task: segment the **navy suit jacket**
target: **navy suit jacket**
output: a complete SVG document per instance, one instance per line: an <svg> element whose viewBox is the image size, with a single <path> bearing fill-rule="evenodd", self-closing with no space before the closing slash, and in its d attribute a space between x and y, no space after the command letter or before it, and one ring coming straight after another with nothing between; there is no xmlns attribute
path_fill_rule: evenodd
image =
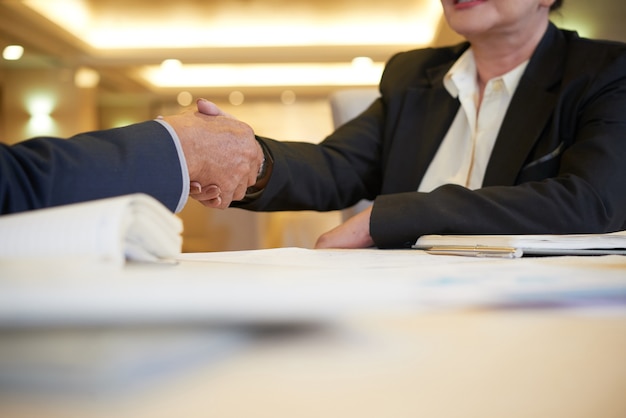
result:
<svg viewBox="0 0 626 418"><path fill-rule="evenodd" d="M620 43L596 41L580 38L573 32L560 30L551 23L523 74L499 132L486 172L482 188L474 191L455 185L444 185L429 193L415 192L459 108L459 101L451 97L443 86L443 76L469 45L465 43L451 47L415 50L397 54L387 64L380 85L381 97L359 116L340 127L319 145L261 139L275 160L270 181L260 197L236 205L253 210L334 210L348 207L363 198L375 199L370 222L370 232L378 248L410 246L422 234L446 234L598 233L626 229L626 46Z"/></svg>
<svg viewBox="0 0 626 418"><path fill-rule="evenodd" d="M51 138L36 138L24 141L11 146L0 144L0 213L5 214L138 192L149 194L157 199L172 211L176 209L182 193L182 176L179 158L175 145L167 129L157 122L150 121L126 127L80 134L69 139Z"/></svg>

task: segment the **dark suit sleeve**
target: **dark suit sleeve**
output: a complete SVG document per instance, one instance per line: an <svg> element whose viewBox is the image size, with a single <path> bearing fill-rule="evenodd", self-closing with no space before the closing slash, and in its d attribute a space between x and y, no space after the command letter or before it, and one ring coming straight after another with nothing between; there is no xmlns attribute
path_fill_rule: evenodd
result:
<svg viewBox="0 0 626 418"><path fill-rule="evenodd" d="M379 114L375 109L381 105L376 101L360 118L352 123L344 125L320 144L278 141L265 138L260 138L272 156L274 168L270 181L259 198L251 202L234 202L233 205L253 210L273 211L286 210L312 210L327 211L345 208L357 203L361 198L373 199L379 191L382 177L379 168L380 161Z"/></svg>
<svg viewBox="0 0 626 418"><path fill-rule="evenodd" d="M148 194L156 198L172 211L176 209L182 192L182 172L176 147L166 128L153 120L125 127L80 134L68 139L44 137L30 139L10 146L0 144L0 208L2 214L17 212L139 192Z"/></svg>

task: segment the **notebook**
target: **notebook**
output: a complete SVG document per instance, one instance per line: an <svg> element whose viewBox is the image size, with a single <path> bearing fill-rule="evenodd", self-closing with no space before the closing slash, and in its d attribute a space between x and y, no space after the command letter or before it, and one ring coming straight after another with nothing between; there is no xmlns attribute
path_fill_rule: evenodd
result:
<svg viewBox="0 0 626 418"><path fill-rule="evenodd" d="M626 230L603 234L576 234L554 235L547 234L531 235L425 235L417 239L412 248L425 250L430 252L443 254L456 252L460 255L484 255L503 256L509 258L521 257L523 255L606 255L613 254L626 255Z"/></svg>

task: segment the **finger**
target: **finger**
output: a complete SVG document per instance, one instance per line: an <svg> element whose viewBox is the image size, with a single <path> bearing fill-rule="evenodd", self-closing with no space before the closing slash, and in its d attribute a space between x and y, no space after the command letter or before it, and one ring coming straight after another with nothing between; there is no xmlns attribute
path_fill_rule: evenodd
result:
<svg viewBox="0 0 626 418"><path fill-rule="evenodd" d="M218 208L220 207L222 203L222 199L221 196L218 196L214 198L209 200L211 207Z"/></svg>
<svg viewBox="0 0 626 418"><path fill-rule="evenodd" d="M230 193L224 193L224 191L221 195L222 201L219 207L222 209L224 209L228 208L233 201L240 200L245 196L245 188L243 194L241 198L236 198L237 195L238 197L241 193L239 190L239 186L237 186L237 188Z"/></svg>
<svg viewBox="0 0 626 418"><path fill-rule="evenodd" d="M205 187L200 186L198 182L190 182L190 190L189 195L193 198L200 201L205 200L209 200L213 199L217 197L222 193L220 188L216 185L213 184Z"/></svg>
<svg viewBox="0 0 626 418"><path fill-rule="evenodd" d="M213 208L221 208L222 203L222 199L220 195L218 197L211 199L207 199L199 200L200 203L206 207Z"/></svg>
<svg viewBox="0 0 626 418"><path fill-rule="evenodd" d="M216 185L211 185L207 187L206 187L204 191L204 194L207 199L213 199L217 198L221 195L221 191L219 187Z"/></svg>
<svg viewBox="0 0 626 418"><path fill-rule="evenodd" d="M190 187L189 194L192 195L198 195L202 193L202 187L200 183L196 181L191 181L190 183Z"/></svg>
<svg viewBox="0 0 626 418"><path fill-rule="evenodd" d="M202 98L201 98L196 101L197 107L199 112L207 115L216 116L222 116L234 119L233 116L221 110L217 105L212 102Z"/></svg>

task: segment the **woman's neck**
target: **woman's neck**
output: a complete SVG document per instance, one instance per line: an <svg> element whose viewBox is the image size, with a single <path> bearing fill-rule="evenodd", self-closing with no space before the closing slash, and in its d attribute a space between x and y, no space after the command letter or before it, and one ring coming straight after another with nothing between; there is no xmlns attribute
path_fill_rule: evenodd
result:
<svg viewBox="0 0 626 418"><path fill-rule="evenodd" d="M532 31L531 36L512 35L475 37L469 40L472 46L477 72L477 81L481 100L485 85L489 80L504 75L526 61L531 57L542 38L548 25L547 21L543 30Z"/></svg>

